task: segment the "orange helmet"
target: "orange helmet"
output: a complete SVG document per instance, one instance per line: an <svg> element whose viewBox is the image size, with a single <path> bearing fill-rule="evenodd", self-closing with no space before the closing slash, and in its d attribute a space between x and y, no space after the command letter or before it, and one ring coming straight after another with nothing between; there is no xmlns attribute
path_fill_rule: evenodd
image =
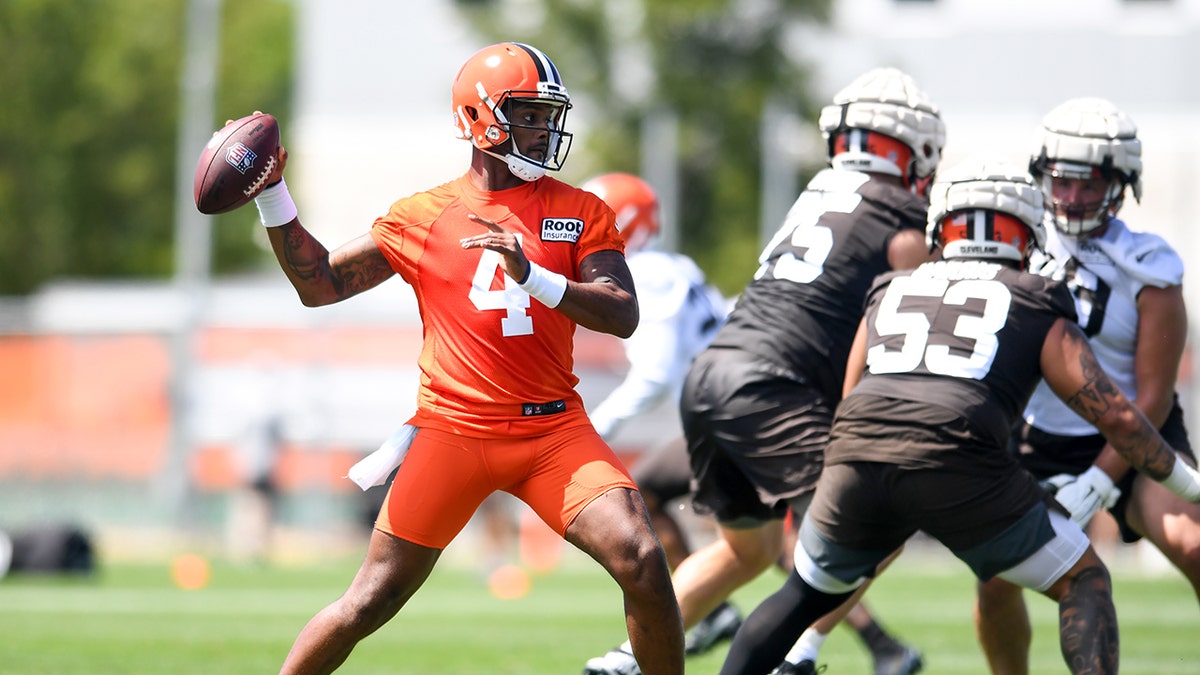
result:
<svg viewBox="0 0 1200 675"><path fill-rule="evenodd" d="M598 195L615 212L617 229L624 239L627 253L635 252L645 247L660 230L659 205L657 197L650 185L640 178L629 173L610 173L595 177L585 182L580 188Z"/></svg>
<svg viewBox="0 0 1200 675"><path fill-rule="evenodd" d="M471 56L461 68L452 85L452 107L460 138L471 140L478 149L506 161L515 175L527 181L536 180L548 170L560 170L569 150L571 135L563 130L566 112L571 106L570 97L555 66L542 51L523 43L505 42L486 47ZM503 147L510 140L512 128L520 126L506 115L511 100L541 103L552 106L557 110L551 123L549 147L544 161L524 156L514 144Z"/></svg>

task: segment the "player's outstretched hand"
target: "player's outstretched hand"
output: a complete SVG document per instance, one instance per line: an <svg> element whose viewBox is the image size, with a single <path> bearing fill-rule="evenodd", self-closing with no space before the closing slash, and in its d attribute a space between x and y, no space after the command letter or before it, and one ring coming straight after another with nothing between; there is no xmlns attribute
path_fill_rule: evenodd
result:
<svg viewBox="0 0 1200 675"><path fill-rule="evenodd" d="M1110 508L1115 504L1122 492L1115 486L1109 476L1097 467L1093 466L1078 476L1070 474L1060 474L1047 479L1041 483L1070 514L1072 518L1081 528L1085 528L1095 514L1101 507Z"/></svg>

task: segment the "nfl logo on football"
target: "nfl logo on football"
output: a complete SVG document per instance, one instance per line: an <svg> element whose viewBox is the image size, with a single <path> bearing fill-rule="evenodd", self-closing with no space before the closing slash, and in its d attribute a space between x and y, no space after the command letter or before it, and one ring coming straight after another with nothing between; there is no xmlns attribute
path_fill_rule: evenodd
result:
<svg viewBox="0 0 1200 675"><path fill-rule="evenodd" d="M252 167L257 155L244 144L238 142L227 150L226 157L226 161L240 173L244 174Z"/></svg>

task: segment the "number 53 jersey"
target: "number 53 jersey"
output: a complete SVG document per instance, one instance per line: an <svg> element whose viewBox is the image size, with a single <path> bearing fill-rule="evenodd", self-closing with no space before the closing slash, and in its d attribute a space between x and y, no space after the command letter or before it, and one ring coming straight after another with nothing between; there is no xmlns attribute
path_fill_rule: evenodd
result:
<svg viewBox="0 0 1200 675"><path fill-rule="evenodd" d="M880 275L869 292L864 317L867 330L867 364L863 378L842 404L854 408L850 400L863 394L936 406L929 419L943 419L947 411L966 421L972 432L971 444L1005 449L1012 427L1041 378L1040 355L1048 331L1060 317L1075 321L1077 312L1066 284L986 261L950 260L923 264L915 270ZM910 410L896 413L907 423L914 422L909 406L892 406ZM876 420L889 414L876 408ZM865 458L840 457L841 462Z"/></svg>

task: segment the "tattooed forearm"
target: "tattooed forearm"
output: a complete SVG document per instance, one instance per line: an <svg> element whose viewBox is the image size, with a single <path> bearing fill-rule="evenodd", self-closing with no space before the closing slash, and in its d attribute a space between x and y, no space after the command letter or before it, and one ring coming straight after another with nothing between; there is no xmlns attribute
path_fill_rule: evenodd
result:
<svg viewBox="0 0 1200 675"><path fill-rule="evenodd" d="M1170 474L1175 462L1175 454L1148 421L1125 396L1101 368L1090 348L1080 345L1079 366L1083 374L1084 384L1074 394L1065 400L1072 410L1099 429L1113 446L1129 463L1151 478L1160 481ZM1081 332L1072 331L1067 333L1069 340L1087 342Z"/></svg>
<svg viewBox="0 0 1200 675"><path fill-rule="evenodd" d="M352 296L377 285L390 276L394 272L382 256L357 256L349 255L335 257L331 279L337 296L342 299Z"/></svg>
<svg viewBox="0 0 1200 675"><path fill-rule="evenodd" d="M1066 402L1074 411L1093 425L1111 408L1113 399L1120 394L1119 390L1101 368L1090 350L1082 350L1080 357L1080 365L1086 383ZM1076 340L1083 339L1079 333L1069 333L1070 339Z"/></svg>
<svg viewBox="0 0 1200 675"><path fill-rule="evenodd" d="M1109 441L1126 460L1144 474L1157 481L1165 479L1174 467L1175 454L1156 431L1142 417L1142 423L1128 433L1110 432L1107 436Z"/></svg>
<svg viewBox="0 0 1200 675"><path fill-rule="evenodd" d="M283 259L286 265L286 269L299 280L310 281L320 278L323 267L327 265L327 251L301 227L296 226L287 228L283 242Z"/></svg>

